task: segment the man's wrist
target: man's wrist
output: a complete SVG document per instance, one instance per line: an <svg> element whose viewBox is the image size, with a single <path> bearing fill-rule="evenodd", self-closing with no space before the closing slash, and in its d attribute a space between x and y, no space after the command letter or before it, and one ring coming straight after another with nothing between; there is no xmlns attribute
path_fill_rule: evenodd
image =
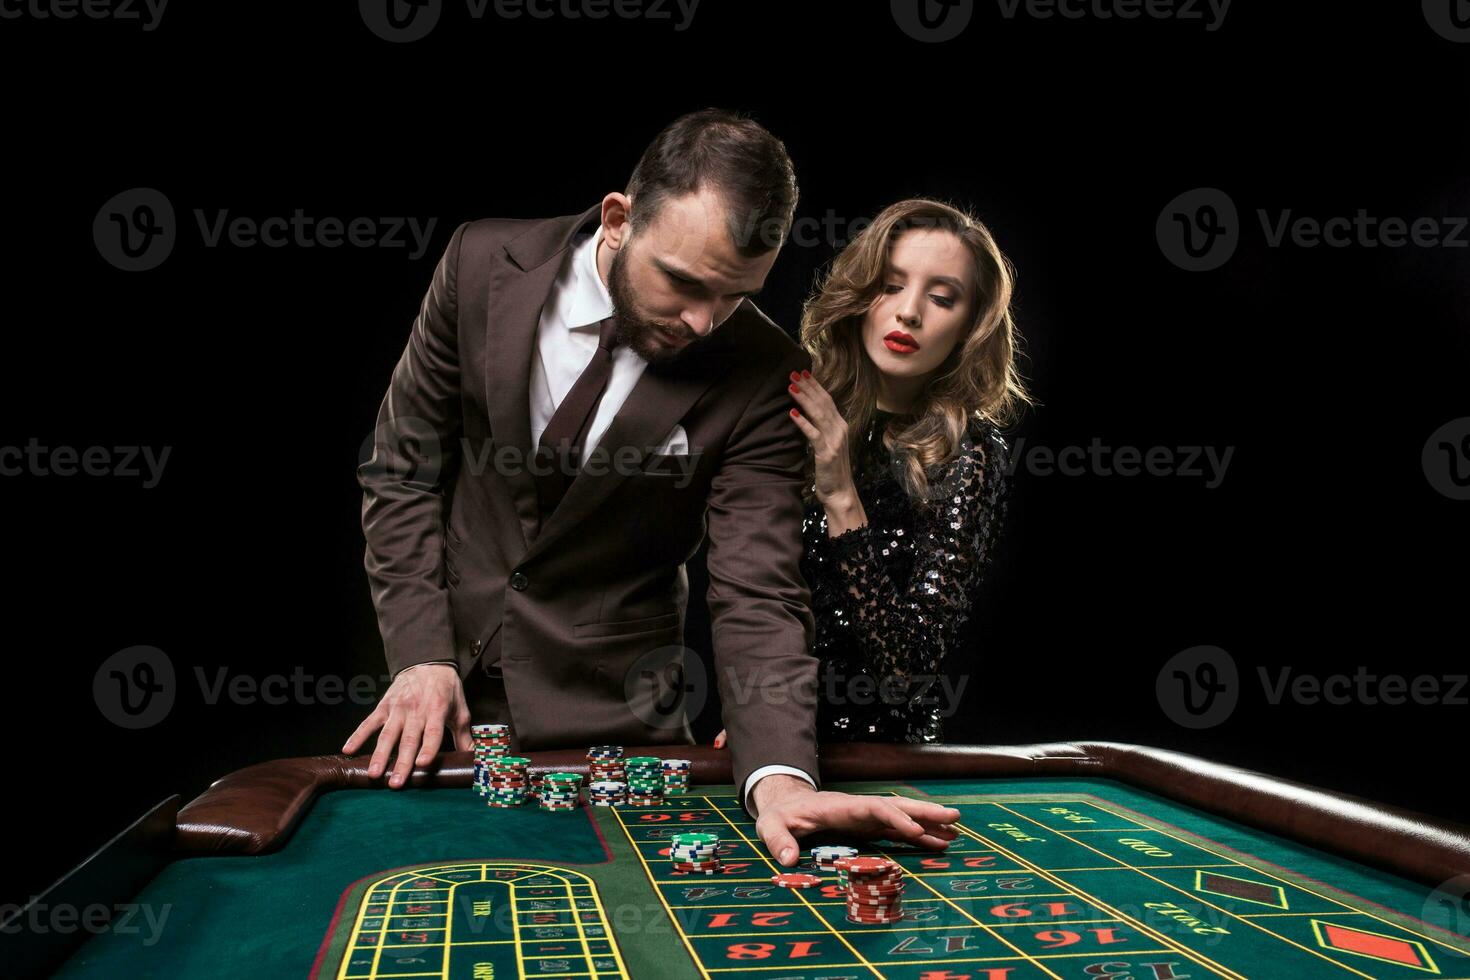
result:
<svg viewBox="0 0 1470 980"><path fill-rule="evenodd" d="M457 665L455 661L449 660L437 660L435 661L429 661L410 665L399 671L395 678L417 667L436 665L441 665L453 667L457 670Z"/></svg>
<svg viewBox="0 0 1470 980"><path fill-rule="evenodd" d="M816 788L808 779L787 773L773 773L758 780L752 788L749 795L750 808L753 815L757 815L764 805L800 794L816 792Z"/></svg>

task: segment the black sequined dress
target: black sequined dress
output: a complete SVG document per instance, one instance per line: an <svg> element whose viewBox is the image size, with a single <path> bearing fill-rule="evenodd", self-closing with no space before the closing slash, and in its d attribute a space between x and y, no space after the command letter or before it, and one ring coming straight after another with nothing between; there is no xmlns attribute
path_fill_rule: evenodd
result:
<svg viewBox="0 0 1470 980"><path fill-rule="evenodd" d="M913 503L904 492L880 433L895 414L879 410L861 441L854 480L869 523L829 538L826 515L819 503L806 506L802 570L811 589L821 673L818 707L818 738L823 741L940 742L943 718L952 712L938 678L944 669L973 674L976 664L945 662L968 615L996 544L1006 500L1007 443L991 423L974 419L958 455L929 476L932 510Z"/></svg>

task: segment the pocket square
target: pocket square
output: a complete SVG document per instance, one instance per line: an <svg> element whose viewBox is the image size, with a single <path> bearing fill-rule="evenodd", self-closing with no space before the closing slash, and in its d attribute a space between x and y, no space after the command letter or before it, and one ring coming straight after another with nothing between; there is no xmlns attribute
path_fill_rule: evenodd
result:
<svg viewBox="0 0 1470 980"><path fill-rule="evenodd" d="M653 451L652 455L689 455L689 445L687 435L681 425L676 424L661 445Z"/></svg>

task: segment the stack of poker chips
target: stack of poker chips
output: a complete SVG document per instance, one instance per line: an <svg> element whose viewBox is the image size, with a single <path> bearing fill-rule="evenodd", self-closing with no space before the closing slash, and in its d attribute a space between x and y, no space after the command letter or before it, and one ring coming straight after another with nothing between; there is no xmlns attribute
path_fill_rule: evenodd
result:
<svg viewBox="0 0 1470 980"><path fill-rule="evenodd" d="M681 794L687 792L689 788L689 781L692 764L690 760L676 759L663 759L661 766L665 794Z"/></svg>
<svg viewBox="0 0 1470 980"><path fill-rule="evenodd" d="M835 845L815 846L811 848L811 856L814 863L822 870L830 872L837 871L836 863L840 858L857 857L859 853L858 849L854 847Z"/></svg>
<svg viewBox="0 0 1470 980"><path fill-rule="evenodd" d="M580 806L580 790L583 777L579 773L563 772L550 772L543 775L538 794L541 810L560 811L576 809Z"/></svg>
<svg viewBox="0 0 1470 980"><path fill-rule="evenodd" d="M615 745L603 745L590 747L587 753L589 773L588 779L589 801L595 805L607 807L625 803L627 798L626 770L623 759L623 747Z"/></svg>
<svg viewBox="0 0 1470 980"><path fill-rule="evenodd" d="M505 756L509 750L510 742L510 727L502 724L478 724L471 727L473 745L474 779L473 784L477 792L483 796L489 791L488 763L491 759Z"/></svg>
<svg viewBox="0 0 1470 980"><path fill-rule="evenodd" d="M597 806L610 807L625 803L627 799L627 787L625 781L599 780L590 783L588 787L588 798L590 803Z"/></svg>
<svg viewBox="0 0 1470 980"><path fill-rule="evenodd" d="M647 756L638 756L625 759L625 764L627 779L627 804L634 806L659 806L663 800L664 785L660 758Z"/></svg>
<svg viewBox="0 0 1470 980"><path fill-rule="evenodd" d="M623 747L614 745L592 746L587 752L589 793L592 793L592 803L607 806L625 802L627 793L626 774L623 758Z"/></svg>
<svg viewBox="0 0 1470 980"><path fill-rule="evenodd" d="M505 808L520 806L526 801L530 783L529 770L530 760L524 757L500 756L488 760L486 764L488 805Z"/></svg>
<svg viewBox="0 0 1470 980"><path fill-rule="evenodd" d="M847 892L847 918L849 922L879 924L900 922L903 917L901 901L904 888L903 869L893 861L878 857L843 857L835 862L839 877Z"/></svg>
<svg viewBox="0 0 1470 980"><path fill-rule="evenodd" d="M717 874L721 866L719 855L719 836L713 833L685 832L674 834L671 839L670 858L673 868L677 872L688 874L702 873L709 875Z"/></svg>

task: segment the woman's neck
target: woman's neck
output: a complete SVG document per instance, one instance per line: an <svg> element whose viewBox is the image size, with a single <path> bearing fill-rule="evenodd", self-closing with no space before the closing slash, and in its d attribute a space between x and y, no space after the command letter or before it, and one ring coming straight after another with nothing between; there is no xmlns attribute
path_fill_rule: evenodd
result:
<svg viewBox="0 0 1470 980"><path fill-rule="evenodd" d="M919 399L925 385L929 379L929 375L899 378L885 374L879 376L879 384L875 404L878 409L894 414L904 414L910 412Z"/></svg>

